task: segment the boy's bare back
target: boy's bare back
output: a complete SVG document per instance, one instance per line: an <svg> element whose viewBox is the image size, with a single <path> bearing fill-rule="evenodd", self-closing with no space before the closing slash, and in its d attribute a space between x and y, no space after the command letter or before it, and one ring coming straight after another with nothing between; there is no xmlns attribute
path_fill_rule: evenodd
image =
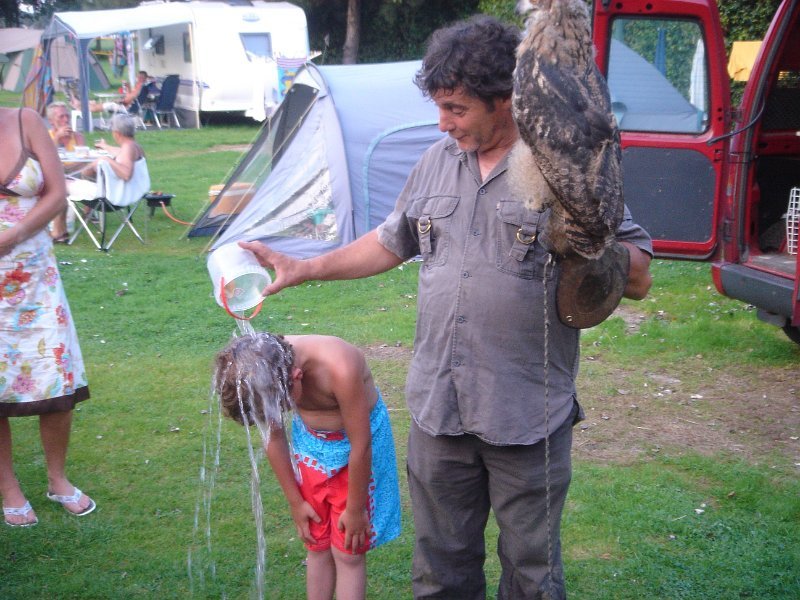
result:
<svg viewBox="0 0 800 600"><path fill-rule="evenodd" d="M308 427L322 431L337 431L345 429L346 416L367 417L376 403L378 395L372 375L363 353L359 348L337 337L321 335L288 335L284 337L294 348L295 358L291 376L293 381L291 395L298 414Z"/></svg>

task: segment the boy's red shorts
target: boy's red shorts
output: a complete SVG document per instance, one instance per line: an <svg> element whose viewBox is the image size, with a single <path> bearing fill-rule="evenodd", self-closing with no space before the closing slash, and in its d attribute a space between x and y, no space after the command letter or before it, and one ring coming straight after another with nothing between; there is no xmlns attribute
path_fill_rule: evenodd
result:
<svg viewBox="0 0 800 600"><path fill-rule="evenodd" d="M305 544L309 550L317 552L328 550L332 545L343 553L352 554L365 554L369 548L368 540L361 548L347 550L344 546L344 533L338 529L338 522L346 507L348 491L349 472L347 465L330 477L320 471L300 462L298 465L302 479L300 490L302 496L312 507L321 519L320 523L309 520L310 532L312 537L316 540L316 544Z"/></svg>

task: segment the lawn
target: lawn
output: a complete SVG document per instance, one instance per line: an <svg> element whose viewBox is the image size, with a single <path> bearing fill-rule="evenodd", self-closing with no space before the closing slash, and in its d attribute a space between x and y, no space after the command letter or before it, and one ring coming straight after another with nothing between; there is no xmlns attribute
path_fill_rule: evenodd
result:
<svg viewBox="0 0 800 600"><path fill-rule="evenodd" d="M654 261L654 291L645 302L624 302L621 312L583 336L580 393L589 418L576 430L575 471L564 522L564 554L571 599L800 598L800 400L798 396L798 349L778 330L757 321L753 310L716 294L706 264ZM13 419L16 471L39 517L40 525L30 529L0 528L0 598L248 598L256 595L257 540L251 493L251 466L244 429L220 418L209 389L212 358L236 330L235 322L214 302L205 264L206 239L187 239L186 227L159 210L152 217L144 210L136 221L147 240L143 246L126 231L108 254L96 251L84 234L70 247L58 246L57 255L87 364L92 398L76 410L69 459L70 478L98 501L97 512L78 520L44 499L46 480L35 419ZM369 555L369 598L410 598L410 570L413 534L403 467L408 420L402 391L414 336L417 265L412 263L368 280L309 283L268 298L253 326L281 333L330 333L364 347L391 412L401 476L404 527L401 538ZM147 154L154 189L176 194L170 213L179 221L191 221L205 205L209 186L223 181L258 128L247 124L227 124L192 130L147 131L136 134ZM258 467L266 540L265 598L303 597L303 556L278 486L263 460ZM498 563L491 534L486 546L490 588L497 587Z"/></svg>

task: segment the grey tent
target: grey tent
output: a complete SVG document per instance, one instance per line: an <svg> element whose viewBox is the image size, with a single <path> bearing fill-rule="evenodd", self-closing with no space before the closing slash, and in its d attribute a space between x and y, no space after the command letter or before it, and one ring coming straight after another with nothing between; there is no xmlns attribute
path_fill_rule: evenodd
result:
<svg viewBox="0 0 800 600"><path fill-rule="evenodd" d="M0 71L0 80L3 90L20 93L23 89L27 72L32 62L35 49L39 42L42 31L38 30L18 28L5 28L0 31L0 53L7 55L8 59Z"/></svg>
<svg viewBox="0 0 800 600"><path fill-rule="evenodd" d="M40 43L43 31L38 29L6 28L0 31L0 52L9 56L9 62L3 66L0 78L3 90L19 93L23 91L30 70L34 63L35 50ZM51 48L51 70L55 91L63 91L63 82L68 79L78 79L79 70L76 46L63 39L59 39L54 42ZM90 86L92 90L105 90L111 84L94 54L89 51Z"/></svg>
<svg viewBox="0 0 800 600"><path fill-rule="evenodd" d="M319 67L309 64L299 71L286 97L216 197L191 228L189 236L213 235L213 248L229 242L258 239L285 253L302 257L313 256L345 244L374 228L388 215L413 166L424 151L443 135L438 129L436 108L412 82L420 64L417 60L408 62Z"/></svg>

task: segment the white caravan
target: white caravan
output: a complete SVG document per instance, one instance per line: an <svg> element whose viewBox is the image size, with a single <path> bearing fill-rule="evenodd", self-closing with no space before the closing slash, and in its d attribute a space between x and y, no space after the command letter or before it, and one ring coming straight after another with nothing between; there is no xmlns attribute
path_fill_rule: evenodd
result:
<svg viewBox="0 0 800 600"><path fill-rule="evenodd" d="M277 60L282 58L304 60L310 55L306 19L303 9L286 2L255 1L211 2L195 1L177 4L192 18L186 22L150 27L137 31L139 68L159 78L172 74L179 75L181 83L176 104L181 109L206 112L244 112L261 121L272 112L283 97ZM165 4L147 2L135 10L157 12Z"/></svg>
<svg viewBox="0 0 800 600"><path fill-rule="evenodd" d="M310 57L306 17L302 9L290 3L238 0L214 2L193 0L189 2L146 2L134 8L56 13L42 38L49 39L64 37L79 45L83 69L87 69L89 43L96 37L117 33L132 33L137 40L139 68L160 79L171 74L178 75L181 83L175 105L183 126L198 126L200 112L243 112L261 121L272 112L282 98L281 64L289 65L289 71ZM80 89L80 96L88 123L88 90Z"/></svg>

